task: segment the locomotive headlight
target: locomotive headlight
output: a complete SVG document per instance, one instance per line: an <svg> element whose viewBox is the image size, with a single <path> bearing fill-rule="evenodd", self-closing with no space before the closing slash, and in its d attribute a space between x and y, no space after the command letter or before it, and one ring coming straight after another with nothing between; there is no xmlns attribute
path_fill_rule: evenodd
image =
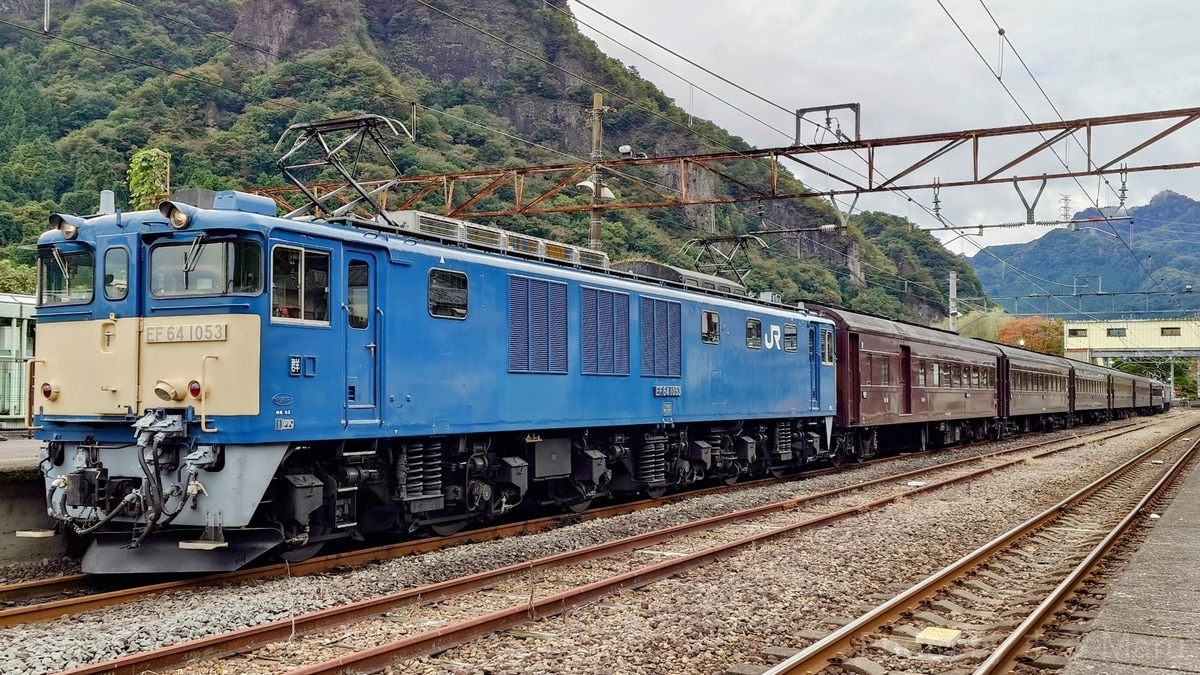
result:
<svg viewBox="0 0 1200 675"><path fill-rule="evenodd" d="M79 230L82 220L76 217L62 214L52 214L49 218L50 226L60 231L66 240L73 240L78 236Z"/></svg>
<svg viewBox="0 0 1200 675"><path fill-rule="evenodd" d="M191 207L173 202L169 201L164 201L158 207L161 214L168 219L171 226L177 230L182 230L187 228L191 221Z"/></svg>
<svg viewBox="0 0 1200 675"><path fill-rule="evenodd" d="M181 381L168 380L158 379L155 384L153 390L156 396L165 402L178 401L184 398L185 389Z"/></svg>
<svg viewBox="0 0 1200 675"><path fill-rule="evenodd" d="M59 387L55 384L47 382L42 384L41 388L41 392L44 398L51 401L55 401L59 395Z"/></svg>

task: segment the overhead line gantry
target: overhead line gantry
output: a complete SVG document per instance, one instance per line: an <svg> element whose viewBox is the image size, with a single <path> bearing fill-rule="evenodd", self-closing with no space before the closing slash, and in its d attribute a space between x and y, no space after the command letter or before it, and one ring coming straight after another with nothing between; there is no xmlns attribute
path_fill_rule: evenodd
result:
<svg viewBox="0 0 1200 675"><path fill-rule="evenodd" d="M385 211L406 210L433 199L447 217L468 218L734 203L783 199L796 199L967 186L1200 167L1200 161L1150 164L1137 162L1137 154L1178 132L1200 118L1200 107L877 139L847 139L829 143L668 157L640 157L504 169L307 184L316 202L329 209L386 219ZM1085 167L1049 173L1021 169L1057 143L1077 136L1086 158ZM1100 158L1092 132L1102 128L1121 128L1163 120L1169 125ZM598 173L606 185L622 188L618 198L602 203L555 200ZM310 135L331 134L321 142L325 148L346 149L346 133L378 138L376 116L366 116L360 131L343 122L327 133L316 125L302 125ZM1015 153L1006 146L1002 160L985 164L980 150L987 141L1037 134L1028 147ZM792 162L837 184L828 190L815 190L780 174L783 161ZM956 170L959 174L931 181L914 175L942 158L938 170ZM899 168L884 175L878 166L919 148L922 154L916 161L894 161ZM290 209L285 197L299 190L292 187L257 190ZM818 164L814 158L854 152L832 168ZM970 160L964 165L951 163L951 152L962 147L970 148ZM765 179L755 182L746 163L766 163ZM712 189L711 185L725 185L725 190Z"/></svg>

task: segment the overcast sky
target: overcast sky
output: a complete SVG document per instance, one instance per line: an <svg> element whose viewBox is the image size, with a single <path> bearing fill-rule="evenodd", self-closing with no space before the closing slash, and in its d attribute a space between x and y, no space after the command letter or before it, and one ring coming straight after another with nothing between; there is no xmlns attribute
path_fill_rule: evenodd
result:
<svg viewBox="0 0 1200 675"><path fill-rule="evenodd" d="M1062 117L1066 120L1200 106L1200 2L1189 0L986 0L883 0L584 0L588 5L785 109L851 102L862 104L862 138L867 139L1025 124L1029 122L992 73L994 69L1035 123L1059 119L1018 59L1023 59ZM689 112L714 121L758 148L790 146L795 118L692 67L572 0L580 26L606 53L637 69ZM1024 221L1026 211L1011 183L997 186L941 189L940 198L945 219L957 226ZM1110 189L1091 179L1051 181L1037 205L1037 220L1058 218L1062 195L1071 195L1072 212L1097 204L1116 205L1119 177L1112 176ZM1200 199L1200 169L1129 174L1127 205L1140 205L1165 188ZM1129 160L1155 164L1200 160L1200 121ZM1095 136L1097 157L1107 161L1169 125L1159 121ZM857 208L887 211L909 218L925 229L938 226L931 214L895 195L864 195ZM1045 226L987 230L969 241L989 245L1030 240L1049 231ZM927 175L949 180L966 176L970 154L945 159L958 169L933 165ZM1082 166L1082 149L1065 141L1054 145L1073 170ZM838 187L825 177L800 173L800 178L816 189ZM787 134L776 131L706 94L702 87ZM962 238L948 245L952 251L973 255L976 247ZM1036 140L1026 136L1011 147L1016 155L1032 147ZM807 124L803 142L821 141L819 130ZM911 192L913 199L932 207L931 191ZM1000 54L1000 38L988 10L1011 42ZM1035 172L1055 170L1056 159L1048 154ZM852 115L838 113L843 129L852 134ZM1027 199L1033 200L1038 183L1022 184ZM994 169L1011 158L994 154Z"/></svg>

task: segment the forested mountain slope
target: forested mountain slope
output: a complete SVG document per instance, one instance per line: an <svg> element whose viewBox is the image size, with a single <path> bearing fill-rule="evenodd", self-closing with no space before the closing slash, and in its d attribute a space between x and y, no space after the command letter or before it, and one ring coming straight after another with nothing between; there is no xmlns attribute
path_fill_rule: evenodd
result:
<svg viewBox="0 0 1200 675"><path fill-rule="evenodd" d="M390 149L402 173L413 175L581 161L590 151L590 124L584 112L598 86L609 91L605 103L615 108L604 119L606 157L623 144L656 156L747 149L745 141L704 120L692 119L652 84L603 53L577 30L564 0L349 0L138 0L81 0L53 3L50 38L41 34L42 2L0 0L0 267L0 291L31 279L16 266L32 263L31 252L16 247L38 236L52 211L87 213L96 210L100 189L115 189L120 207L128 207L127 167L135 151L155 147L170 153L172 187L247 188L282 185L275 143L290 125L353 113L373 113L407 121L413 101L419 104L414 142L397 142ZM946 272L957 269L963 296L983 292L968 265L902 219L886 214L855 214L847 230L766 236L770 250L754 252L748 283L753 289L780 291L786 300L812 299L915 320L933 320L946 313ZM751 205L605 212L603 246L616 259L642 256L689 266L683 243L713 228L725 235L768 229L819 227L838 220L827 200L764 203L762 218ZM588 242L587 215L552 214L491 220L491 224L581 244ZM767 169L748 165L735 177L761 183ZM669 185L679 177L663 171L655 180ZM361 167L386 177L384 165ZM555 198L587 203L581 195Z"/></svg>
<svg viewBox="0 0 1200 675"><path fill-rule="evenodd" d="M969 259L988 293L1009 310L1047 315L1105 318L1136 312L1144 318L1156 315L1189 314L1200 308L1200 255L1196 249L1200 241L1200 202L1166 190L1152 198L1148 204L1124 209L1087 210L1076 214L1075 220L1100 219L1077 224L1075 230L1057 229L1032 242L988 248L995 256L982 252ZM1037 275L1033 278L1015 272L1013 268ZM1065 298L1028 297L1049 295L1074 296ZM1187 292L1190 285L1197 292Z"/></svg>

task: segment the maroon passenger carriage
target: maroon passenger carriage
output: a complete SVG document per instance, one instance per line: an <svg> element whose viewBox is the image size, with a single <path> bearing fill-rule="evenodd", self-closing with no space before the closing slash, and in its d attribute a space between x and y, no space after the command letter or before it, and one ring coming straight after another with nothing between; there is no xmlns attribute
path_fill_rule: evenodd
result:
<svg viewBox="0 0 1200 675"><path fill-rule="evenodd" d="M806 303L807 308L835 321L839 356L837 374L838 405L834 436L841 458L864 459L873 455L881 446L888 449L947 445L999 435L999 418L996 382L1001 353L999 346L939 330Z"/></svg>
<svg viewBox="0 0 1200 675"><path fill-rule="evenodd" d="M1072 412L1069 388L1072 372L1072 362L1064 358L1038 353L1000 344L999 349L1002 355L1000 370L1001 376L997 387L1000 404L1000 415L1007 421L1008 431L1021 432L1059 428L1067 425Z"/></svg>
<svg viewBox="0 0 1200 675"><path fill-rule="evenodd" d="M837 408L833 433L836 460L861 460L873 456L877 451L941 446L1037 430L1046 430L1125 417L1133 413L1151 414L1165 409L1162 384L1100 366L960 336L953 333L805 302L806 308L834 321L837 326Z"/></svg>
<svg viewBox="0 0 1200 675"><path fill-rule="evenodd" d="M1112 419L1110 395L1110 384L1111 370L1089 363L1072 361L1073 375L1070 392L1072 403L1071 408L1074 424L1092 424Z"/></svg>

